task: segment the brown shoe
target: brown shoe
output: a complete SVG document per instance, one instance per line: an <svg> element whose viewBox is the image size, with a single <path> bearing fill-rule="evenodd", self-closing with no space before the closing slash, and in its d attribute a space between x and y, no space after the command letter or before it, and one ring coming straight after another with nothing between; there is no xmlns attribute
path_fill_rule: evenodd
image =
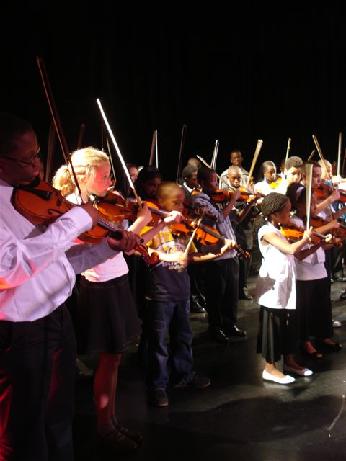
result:
<svg viewBox="0 0 346 461"><path fill-rule="evenodd" d="M99 435L99 440L103 447L117 454L126 454L131 453L137 450L139 446L134 440L124 435L120 430L116 429L105 435Z"/></svg>

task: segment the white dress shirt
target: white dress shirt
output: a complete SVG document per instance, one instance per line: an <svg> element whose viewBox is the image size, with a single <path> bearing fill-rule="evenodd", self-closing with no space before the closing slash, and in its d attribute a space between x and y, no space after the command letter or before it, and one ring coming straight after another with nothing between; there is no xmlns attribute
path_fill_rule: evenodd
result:
<svg viewBox="0 0 346 461"><path fill-rule="evenodd" d="M86 244L76 244L75 241L78 236L92 227L92 221L88 213L79 207L75 207L48 226L35 226L15 210L11 202L13 187L0 180L0 320L15 321L32 321L47 316L66 300L70 295L75 282L75 273L80 273L84 270L104 261L115 254L105 241L98 245Z"/></svg>
<svg viewBox="0 0 346 461"><path fill-rule="evenodd" d="M325 252L323 248L318 248L315 252L311 254L302 260L296 259L296 270L297 280L304 281L322 279L327 277L327 273L325 265ZM291 218L299 227L304 228L304 224L302 220L296 217ZM307 244L301 249L304 250L310 248L314 244Z"/></svg>
<svg viewBox="0 0 346 461"><path fill-rule="evenodd" d="M285 238L276 227L269 223L260 228L258 234L259 249L262 255L262 264L260 268L256 286L256 296L258 300L258 304L269 308L284 309L296 309L296 272L295 259L293 255L286 254L282 252L277 248L269 243L265 244L261 239L267 234L274 233L284 240Z"/></svg>

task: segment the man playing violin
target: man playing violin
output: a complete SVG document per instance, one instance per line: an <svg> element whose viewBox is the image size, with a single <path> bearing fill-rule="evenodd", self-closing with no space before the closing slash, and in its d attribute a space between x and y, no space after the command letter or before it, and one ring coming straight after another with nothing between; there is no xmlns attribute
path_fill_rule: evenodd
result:
<svg viewBox="0 0 346 461"><path fill-rule="evenodd" d="M38 154L39 147L35 132L28 122L9 114L1 113L0 118L0 287L0 460L39 461L50 459L65 461L73 459L72 428L73 404L73 386L75 375L75 340L69 314L64 303L71 293L75 280L75 274L107 259L120 250L130 250L139 244L139 237L123 230L121 241L109 237L96 245L75 245L75 240L79 235L88 230L97 222L98 214L91 204L74 207L51 224L36 226L14 208L11 200L15 188L32 183L39 174L40 166ZM32 194L33 204L36 197Z"/></svg>

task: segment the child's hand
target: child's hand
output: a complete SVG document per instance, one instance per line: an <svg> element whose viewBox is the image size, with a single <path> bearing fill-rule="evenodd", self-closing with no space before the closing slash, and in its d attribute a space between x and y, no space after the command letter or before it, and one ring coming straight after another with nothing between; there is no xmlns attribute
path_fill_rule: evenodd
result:
<svg viewBox="0 0 346 461"><path fill-rule="evenodd" d="M168 216L165 217L163 221L166 223L164 224L170 224L174 222L181 222L183 218L181 212L173 210L169 212Z"/></svg>
<svg viewBox="0 0 346 461"><path fill-rule="evenodd" d="M303 240L308 241L312 242L311 241L311 237L313 232L313 228L311 226L309 230L305 230L303 234Z"/></svg>
<svg viewBox="0 0 346 461"><path fill-rule="evenodd" d="M187 266L188 260L188 256L185 252L179 251L175 253L176 258L176 262L178 263L181 268L181 269L185 269Z"/></svg>
<svg viewBox="0 0 346 461"><path fill-rule="evenodd" d="M334 189L332 193L329 197L332 202L336 201L340 199L340 193L338 189Z"/></svg>
<svg viewBox="0 0 346 461"><path fill-rule="evenodd" d="M139 209L137 215L137 220L140 221L143 226L147 225L152 219L152 216L150 211L146 202L142 202L142 206Z"/></svg>

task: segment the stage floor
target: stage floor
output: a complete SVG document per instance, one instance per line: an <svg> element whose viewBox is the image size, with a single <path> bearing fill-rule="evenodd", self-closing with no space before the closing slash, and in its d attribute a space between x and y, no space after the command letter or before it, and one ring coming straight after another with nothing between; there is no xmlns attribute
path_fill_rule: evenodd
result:
<svg viewBox="0 0 346 461"><path fill-rule="evenodd" d="M321 360L305 362L315 373L311 378L297 378L296 382L288 386L266 383L261 380L262 360L256 353L256 339L258 312L257 304L247 301L240 301L239 325L248 331L248 341L223 345L210 341L206 333L208 320L202 315L191 314L191 319L194 335L194 351L195 369L208 375L212 381L211 387L203 391L189 390L175 390L170 393L170 406L162 409L150 407L147 403L145 387L135 348L127 354L120 371L118 403L118 415L123 424L144 434L143 445L136 454L126 457L105 452L98 446L95 434L95 417L92 398L92 378L81 377L77 379L76 396L75 441L76 461L128 459L159 461L231 461L334 461L346 459L346 413L345 406L346 384L346 302L338 299L346 284L337 282L332 285L333 318L342 322L341 328L335 329L335 338L345 346L340 352L325 355Z"/></svg>

